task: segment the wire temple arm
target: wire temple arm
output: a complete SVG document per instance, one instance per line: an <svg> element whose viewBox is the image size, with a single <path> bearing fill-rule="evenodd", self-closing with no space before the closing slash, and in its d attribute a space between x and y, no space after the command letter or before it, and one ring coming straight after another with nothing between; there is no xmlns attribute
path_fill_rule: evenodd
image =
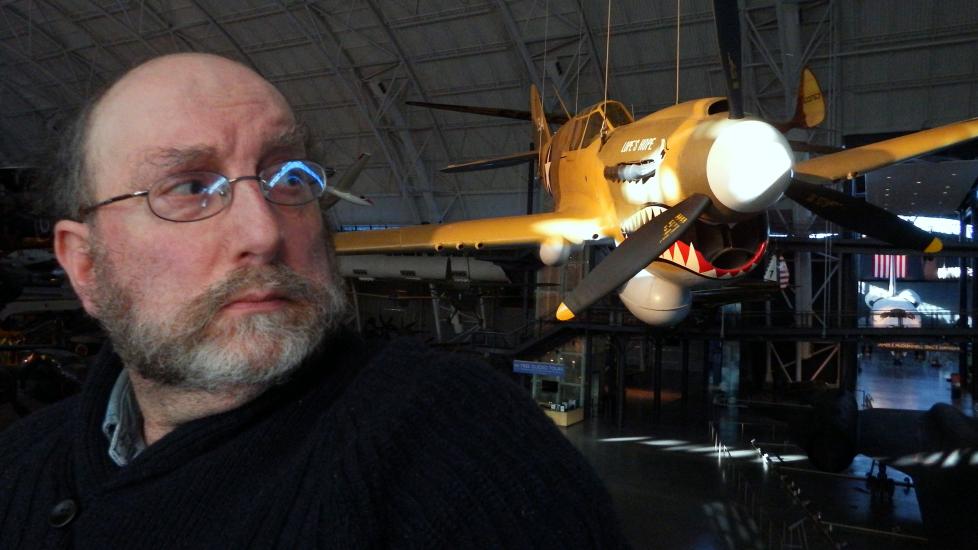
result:
<svg viewBox="0 0 978 550"><path fill-rule="evenodd" d="M83 207L78 211L82 217L86 216L95 210L106 205L131 198L145 196L150 192L145 190L132 193L116 196L87 207Z"/></svg>

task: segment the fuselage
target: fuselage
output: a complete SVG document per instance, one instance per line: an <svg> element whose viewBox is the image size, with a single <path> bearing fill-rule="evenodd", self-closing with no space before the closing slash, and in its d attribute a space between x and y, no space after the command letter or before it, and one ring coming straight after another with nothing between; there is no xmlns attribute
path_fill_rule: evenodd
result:
<svg viewBox="0 0 978 550"><path fill-rule="evenodd" d="M606 224L618 229L610 236L619 243L653 217L695 193L711 196L713 204L700 221L650 267L672 278L681 277L686 284L698 285L739 276L755 268L764 253L767 240L767 225L764 209L781 195L780 189L761 199L764 208L757 211L739 211L726 206L732 202L711 186L707 167L718 136L732 123L726 117L724 98L709 98L678 104L634 121L622 104L612 101L597 105L562 126L550 142L545 171L546 185L553 193L557 211L597 207L609 217ZM788 165L781 168L781 173L788 173Z"/></svg>
<svg viewBox="0 0 978 550"><path fill-rule="evenodd" d="M673 245L622 288L620 296L631 311L648 323L667 324L684 318L690 306L690 289L712 285L747 274L762 261L768 238L766 209L779 199L790 178L790 147L778 131L755 119L729 120L724 98L709 98L682 103L659 111L635 121L621 103L610 101L594 106L563 125L553 137L544 156L544 178L559 211L595 208L604 213L604 227L615 228L606 235L620 244L630 234L667 209L696 193L710 197L712 206Z"/></svg>

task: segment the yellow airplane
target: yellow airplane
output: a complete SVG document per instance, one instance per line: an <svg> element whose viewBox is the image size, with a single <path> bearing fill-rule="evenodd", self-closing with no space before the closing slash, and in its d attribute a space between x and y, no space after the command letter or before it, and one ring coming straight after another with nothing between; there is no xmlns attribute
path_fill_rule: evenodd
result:
<svg viewBox="0 0 978 550"><path fill-rule="evenodd" d="M565 261L573 248L589 241L611 238L618 246L565 296L555 317L567 321L616 289L629 312L650 325L672 325L689 314L692 289L721 285L745 275L762 262L768 241L766 210L786 195L822 218L900 247L934 254L942 248L940 240L885 210L826 187L834 182L978 137L977 118L795 163L791 147L777 127L814 126L824 117L824 105L815 78L805 72L799 90L798 111L789 124L776 126L744 114L740 78L740 43L736 3L717 1L714 5L722 63L727 81L727 97L704 98L673 105L637 120L619 101L602 101L569 118L545 114L537 88L531 87L529 112L436 104L414 103L429 107L531 120L536 151L448 166L444 172L459 172L500 167L537 158L541 182L554 198L554 212L369 231L340 233L335 236L337 253L447 252L523 246L538 247L541 260L551 266ZM550 122L564 122L552 135Z"/></svg>

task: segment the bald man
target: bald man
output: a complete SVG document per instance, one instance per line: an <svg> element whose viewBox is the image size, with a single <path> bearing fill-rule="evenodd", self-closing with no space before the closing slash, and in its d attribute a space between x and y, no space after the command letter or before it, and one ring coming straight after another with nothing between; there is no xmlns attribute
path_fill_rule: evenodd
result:
<svg viewBox="0 0 978 550"><path fill-rule="evenodd" d="M622 542L607 496L591 469L521 391L480 364L401 341L373 354L340 324L348 305L318 201L326 186L326 169L306 155L304 134L283 96L261 76L234 61L204 53L159 57L134 68L86 106L63 137L49 185L56 217L54 250L86 312L98 320L110 336L80 395L34 414L0 434L0 548L493 547L621 546Z"/></svg>

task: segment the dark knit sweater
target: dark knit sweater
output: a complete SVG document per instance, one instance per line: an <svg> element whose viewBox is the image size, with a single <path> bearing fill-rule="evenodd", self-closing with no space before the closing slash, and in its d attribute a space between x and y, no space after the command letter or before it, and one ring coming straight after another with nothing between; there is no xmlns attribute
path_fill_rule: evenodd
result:
<svg viewBox="0 0 978 550"><path fill-rule="evenodd" d="M363 548L390 547L457 548L522 548L611 547L623 545L609 499L590 467L521 390L480 363L427 349L411 341L396 341L370 359L360 339L347 335L333 339L290 380L238 409L185 424L167 435L122 469L107 456L107 441L100 429L108 396L121 365L110 351L99 358L81 395L44 409L0 433L0 548ZM51 526L51 508L67 498L77 504L77 513L65 527Z"/></svg>

